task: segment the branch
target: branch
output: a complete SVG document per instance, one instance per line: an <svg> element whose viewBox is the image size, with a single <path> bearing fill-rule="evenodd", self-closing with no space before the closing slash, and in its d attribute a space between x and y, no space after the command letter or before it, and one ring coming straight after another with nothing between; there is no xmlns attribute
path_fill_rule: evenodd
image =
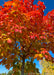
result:
<svg viewBox="0 0 54 75"><path fill-rule="evenodd" d="M14 41L15 39L15 46L16 44L15 49L18 50L17 47L16 40L17 42L16 37L16 33L14 32L15 37ZM21 58L23 57L19 54L19 55ZM14 29L15 29L15 28L14 27ZM20 52L20 51L19 50L19 52Z"/></svg>
<svg viewBox="0 0 54 75"><path fill-rule="evenodd" d="M19 54L20 57L23 58L23 56Z"/></svg>
<svg viewBox="0 0 54 75"><path fill-rule="evenodd" d="M36 52L35 53L31 53L29 55L29 53L25 55L27 56L32 54L36 54Z"/></svg>
<svg viewBox="0 0 54 75"><path fill-rule="evenodd" d="M27 52L26 56L29 55L30 49L32 45L31 43L27 51L28 53ZM35 39L32 41L35 42Z"/></svg>

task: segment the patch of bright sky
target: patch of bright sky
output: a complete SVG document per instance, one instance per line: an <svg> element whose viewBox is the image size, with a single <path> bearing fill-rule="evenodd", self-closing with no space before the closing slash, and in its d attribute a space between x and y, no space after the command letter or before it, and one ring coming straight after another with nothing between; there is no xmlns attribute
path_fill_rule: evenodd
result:
<svg viewBox="0 0 54 75"><path fill-rule="evenodd" d="M44 2L45 6L46 4L46 10L45 8L44 15L45 15L50 11L54 9L54 0L39 0L43 2ZM4 67L6 66L0 65L0 73L6 73L4 72L8 73L9 70L13 69L11 68L8 70ZM39 68L40 74L42 71L40 67L39 62L39 60L38 62L36 58L34 61L36 63L36 67ZM4 2L9 1L7 0L0 0L0 6L3 6ZM33 4L37 4L38 0L34 0ZM54 56L54 55L50 50L49 52L52 56L53 58Z"/></svg>
<svg viewBox="0 0 54 75"><path fill-rule="evenodd" d="M4 67L6 66L1 64L0 67L0 74L3 73L8 73L10 69L11 71L12 68L9 69L9 70Z"/></svg>
<svg viewBox="0 0 54 75"><path fill-rule="evenodd" d="M51 52L53 51L49 51L50 55L54 58L54 53Z"/></svg>

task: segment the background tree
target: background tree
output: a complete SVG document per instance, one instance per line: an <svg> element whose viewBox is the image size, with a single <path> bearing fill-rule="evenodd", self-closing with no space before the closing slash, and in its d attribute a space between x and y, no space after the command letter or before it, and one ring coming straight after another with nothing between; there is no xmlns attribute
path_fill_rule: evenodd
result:
<svg viewBox="0 0 54 75"><path fill-rule="evenodd" d="M8 75L6 73L2 73L1 75Z"/></svg>
<svg viewBox="0 0 54 75"><path fill-rule="evenodd" d="M12 72L14 71L10 70L7 75L12 75L14 73Z"/></svg>
<svg viewBox="0 0 54 75"><path fill-rule="evenodd" d="M48 51L51 50L53 53L54 51L54 46L51 44L54 44L53 40L54 38L54 29L53 31L54 27L54 18L53 20L54 15L53 14L54 10L50 12L53 12L48 14L50 15L47 14L47 16L44 16L44 12L43 12L45 8L45 7L44 3L40 1L37 4L39 5L33 5L33 1L35 0L23 0L25 1L21 0L22 1L18 0L11 0L13 1L8 1L4 3L4 7L1 7L0 5L0 59L2 59L0 63L2 63L2 65L6 65L4 66L8 69L13 66L13 62L15 61L15 58L19 58L20 59L19 62L21 59L22 65L21 71L22 69L21 75L24 75L24 69L25 59L27 59L29 57L34 57L34 59L37 58L37 60L42 59L44 56L49 62L49 60L52 61L53 59L49 53ZM20 46L18 46L19 44L20 43ZM17 43L18 41L19 43ZM46 42L46 46L45 44Z"/></svg>
<svg viewBox="0 0 54 75"><path fill-rule="evenodd" d="M31 73L31 72L35 73L39 73L39 71L37 67L36 69L36 64L32 62L34 61L32 57L31 60L32 61L27 61L25 64L25 73Z"/></svg>
<svg viewBox="0 0 54 75"><path fill-rule="evenodd" d="M52 74L53 75L54 73L54 63L48 61L48 62L44 59L40 61L40 65L42 69L42 75L45 75L43 74L47 75L51 75Z"/></svg>

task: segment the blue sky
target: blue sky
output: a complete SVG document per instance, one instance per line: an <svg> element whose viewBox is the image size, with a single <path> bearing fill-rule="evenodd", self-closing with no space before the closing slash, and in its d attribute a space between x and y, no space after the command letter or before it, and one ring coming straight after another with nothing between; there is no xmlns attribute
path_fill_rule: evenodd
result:
<svg viewBox="0 0 54 75"><path fill-rule="evenodd" d="M43 1L46 6L46 8L44 12L44 15L48 14L47 13L53 9L54 9L54 0L41 0L39 1ZM0 65L0 73L5 73L6 71L6 74L9 70L6 69L5 66ZM38 62L36 58L34 61L36 63L36 67L39 68L40 74L41 72L40 65L39 64L39 60ZM0 0L0 7L2 5L3 7L4 2L9 0ZM34 0L34 4L36 4L38 1L39 0ZM52 54L51 50L50 53L52 56L53 58L54 56L54 54ZM10 71L12 69L11 67Z"/></svg>

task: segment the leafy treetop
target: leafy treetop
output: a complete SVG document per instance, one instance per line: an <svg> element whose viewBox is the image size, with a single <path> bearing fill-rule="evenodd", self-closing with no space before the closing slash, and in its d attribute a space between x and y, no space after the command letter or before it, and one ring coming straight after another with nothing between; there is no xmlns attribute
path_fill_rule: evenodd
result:
<svg viewBox="0 0 54 75"><path fill-rule="evenodd" d="M21 0L20 1L18 0L11 0L13 1L8 1L4 3L4 7L0 6L0 59L2 59L0 63L1 63L7 67L5 68L9 68L8 69L13 66L13 62L15 58L20 56L21 61L24 57L25 59L28 58L30 56L35 56L33 57L38 59L38 60L43 58L44 57L47 59L45 60L50 60L52 61L53 59L49 53L48 51L51 50L53 52L54 52L53 48L54 49L53 43L54 45L54 34L53 36L54 32L54 10L53 10L50 12L45 16L44 17L44 12L45 6L43 2L39 1L38 2L37 4L39 5L34 4L36 5L33 5L33 1L35 0L23 0L25 1ZM15 41L19 41L20 43L20 49L17 42Z"/></svg>

